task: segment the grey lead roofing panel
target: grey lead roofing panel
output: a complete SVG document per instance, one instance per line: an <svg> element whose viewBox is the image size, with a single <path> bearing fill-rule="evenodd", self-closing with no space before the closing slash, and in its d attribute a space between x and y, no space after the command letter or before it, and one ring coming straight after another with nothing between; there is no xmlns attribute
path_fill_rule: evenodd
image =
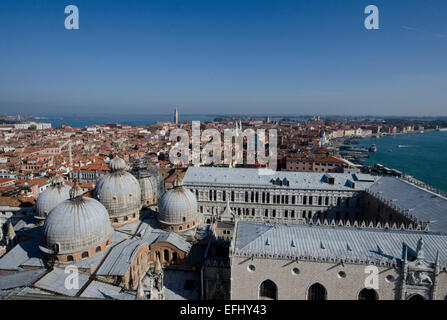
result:
<svg viewBox="0 0 447 320"><path fill-rule="evenodd" d="M117 276L122 276L126 273L129 268L132 261L137 251L145 242L141 240L125 240L110 250L109 254L97 272L98 275Z"/></svg>
<svg viewBox="0 0 447 320"><path fill-rule="evenodd" d="M39 248L39 243L34 241L25 241L21 242L15 246L8 252L4 256L0 258L0 269L5 270L19 270L20 267L28 262L32 263L32 265L44 265L44 263L41 256L41 252Z"/></svg>
<svg viewBox="0 0 447 320"><path fill-rule="evenodd" d="M173 232L164 232L159 235L155 242L162 242L162 241L170 243L175 246L181 250L185 252L189 252L191 248L191 244L184 239L184 238L177 234Z"/></svg>
<svg viewBox="0 0 447 320"><path fill-rule="evenodd" d="M84 298L99 298L103 299L124 300L135 300L136 296L135 293L130 293L123 291L121 287L109 284L94 280L88 286L79 297Z"/></svg>
<svg viewBox="0 0 447 320"><path fill-rule="evenodd" d="M374 182L365 182L366 178L371 181L375 180L374 176L366 175L361 175L362 180L357 179L357 174L347 173L329 173L336 180L333 185L328 184L326 173L308 172L274 171L267 169L229 168L207 167L189 167L183 179L183 184L189 187L195 184L203 184L216 185L220 184L233 185L250 185L251 187L286 188L292 189L315 190L363 190ZM277 177L281 180L286 179L290 182L290 186L277 186L272 183L272 179L276 181ZM351 188L350 181L355 183L355 188Z"/></svg>
<svg viewBox="0 0 447 320"><path fill-rule="evenodd" d="M22 271L6 273L0 275L0 290L10 289L18 287L23 287L31 285L47 272L47 269L34 269L30 270Z"/></svg>
<svg viewBox="0 0 447 320"><path fill-rule="evenodd" d="M398 178L383 176L367 190L373 193L388 201L402 210L416 217L423 222L432 221L429 225L429 230L432 232L447 232L447 199L434 193Z"/></svg>
<svg viewBox="0 0 447 320"><path fill-rule="evenodd" d="M42 289L44 289L60 294L74 297L77 293L85 284L89 280L89 275L81 272L79 272L78 285L80 286L77 288L66 288L65 283L67 277L72 276L72 272L69 272L65 273L65 268L55 267L52 271L45 275L45 276L35 283L35 287Z"/></svg>
<svg viewBox="0 0 447 320"><path fill-rule="evenodd" d="M200 272L195 271L171 270L167 269L164 272L164 280L163 278L165 300L196 300L200 299L199 293L200 291ZM185 287L186 281L190 282L191 288Z"/></svg>
<svg viewBox="0 0 447 320"><path fill-rule="evenodd" d="M337 227L330 227L303 225L269 224L242 221L238 223L235 241L235 255L252 255L256 254L279 255L295 257L310 257L332 259L343 259L347 261L360 261L371 260L379 262L392 262L393 259L400 260L402 256L404 245L409 248L408 254L409 258L414 254L419 238L423 239L425 243L425 257L429 261L434 263L438 249L442 266L447 264L447 236L445 235L422 232L399 231Z"/></svg>
<svg viewBox="0 0 447 320"><path fill-rule="evenodd" d="M143 241L147 242L150 247L153 243L162 242L168 242L185 252L189 252L191 248L191 244L182 237L174 232L167 232L160 229L153 229L148 225L146 225L146 228L141 230L141 236Z"/></svg>

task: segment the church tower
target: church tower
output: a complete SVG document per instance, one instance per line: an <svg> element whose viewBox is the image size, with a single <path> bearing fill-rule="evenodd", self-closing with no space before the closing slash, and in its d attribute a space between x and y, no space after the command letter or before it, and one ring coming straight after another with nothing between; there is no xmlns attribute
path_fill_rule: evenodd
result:
<svg viewBox="0 0 447 320"><path fill-rule="evenodd" d="M178 122L178 107L176 107L174 113L174 122L177 126Z"/></svg>

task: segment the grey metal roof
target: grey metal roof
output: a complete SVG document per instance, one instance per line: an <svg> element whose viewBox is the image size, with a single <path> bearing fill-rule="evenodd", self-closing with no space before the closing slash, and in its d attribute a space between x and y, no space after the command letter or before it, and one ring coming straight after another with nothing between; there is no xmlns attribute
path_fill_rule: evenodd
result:
<svg viewBox="0 0 447 320"><path fill-rule="evenodd" d="M395 206L401 210L414 216L419 220L425 222L432 221L429 224L429 230L432 232L440 232L447 233L447 199L441 196L398 178L383 176L368 189L369 192Z"/></svg>
<svg viewBox="0 0 447 320"><path fill-rule="evenodd" d="M82 298L99 298L103 299L124 300L135 300L137 294L123 291L121 287L94 280L87 287L80 296Z"/></svg>
<svg viewBox="0 0 447 320"><path fill-rule="evenodd" d="M190 251L192 245L181 236L173 232L167 232L160 230L153 230L151 233L144 236L145 241L150 245L154 243L163 242L167 242L173 245L183 251L187 253Z"/></svg>
<svg viewBox="0 0 447 320"><path fill-rule="evenodd" d="M6 300L19 294L23 289L23 288L18 287L20 288L16 288L10 289L0 290L0 300Z"/></svg>
<svg viewBox="0 0 447 320"><path fill-rule="evenodd" d="M22 271L6 273L0 275L0 290L10 289L19 287L23 287L31 285L47 272L47 269L34 269L30 270Z"/></svg>
<svg viewBox="0 0 447 320"><path fill-rule="evenodd" d="M153 231L161 232L163 230L159 229L158 222L156 219L144 219L140 226L139 231L138 229L137 235L143 239L147 242L152 243L147 239L152 238L152 236Z"/></svg>
<svg viewBox="0 0 447 320"><path fill-rule="evenodd" d="M126 273L129 268L132 261L137 251L145 242L141 240L125 240L113 248L111 250L107 257L103 262L97 272L98 275L103 275L112 276L110 275L122 276Z"/></svg>
<svg viewBox="0 0 447 320"><path fill-rule="evenodd" d="M21 242L15 246L8 252L4 256L0 258L0 270L19 270L21 266L32 260L33 265L36 265L37 261L35 259L41 260L38 263L43 265L42 255L39 247L39 243L35 241L25 241Z"/></svg>
<svg viewBox="0 0 447 320"><path fill-rule="evenodd" d="M349 173L329 173L335 179L335 183L332 185L328 183L327 173L306 172L274 171L267 169L231 168L207 167L189 167L183 179L183 184L188 187L196 184L217 185L221 184L226 185L235 185L255 187L262 187L286 189L332 190L363 190L373 183L371 182L365 182L367 176L372 182L375 178L371 175L361 175L362 180L359 180L357 174ZM290 186L277 186L272 183L278 179L288 179ZM355 182L355 188L352 188L350 182Z"/></svg>
<svg viewBox="0 0 447 320"><path fill-rule="evenodd" d="M170 270L168 269L164 271L164 277L163 281L164 287L164 295L166 300L197 300L201 297L199 295L200 287L200 273L192 271L174 270ZM185 288L185 281L189 281L192 285L191 289Z"/></svg>
<svg viewBox="0 0 447 320"><path fill-rule="evenodd" d="M399 231L384 230L303 225L268 224L240 221L237 225L234 247L234 255L267 255L288 257L292 259L301 258L343 259L345 261L360 262L371 261L392 263L393 259L400 260L402 256L404 245L409 248L409 258L416 249L418 239L423 238L425 245L425 257L429 261L434 263L438 249L440 256L440 264L447 265L447 236L425 232Z"/></svg>
<svg viewBox="0 0 447 320"><path fill-rule="evenodd" d="M52 271L47 274L41 279L35 283L36 288L44 289L60 294L68 296L74 297L77 293L85 284L89 279L89 275L85 274L86 273L79 272L79 288L67 289L65 286L65 281L71 273L65 273L65 268L55 267Z"/></svg>

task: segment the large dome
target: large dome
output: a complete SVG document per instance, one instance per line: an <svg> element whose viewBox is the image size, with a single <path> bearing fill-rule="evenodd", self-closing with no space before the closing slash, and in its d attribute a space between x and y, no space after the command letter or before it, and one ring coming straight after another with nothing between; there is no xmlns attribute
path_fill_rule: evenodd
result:
<svg viewBox="0 0 447 320"><path fill-rule="evenodd" d="M94 191L94 195L106 208L110 217L115 222L120 223L134 219L138 219L138 215L141 208L141 191L140 184L134 176L124 170L126 166L124 160L116 156L110 163L109 166L111 170L111 173L105 175L100 178L97 183Z"/></svg>
<svg viewBox="0 0 447 320"><path fill-rule="evenodd" d="M54 208L49 214L45 222L44 227L43 251L50 254L59 255L71 254L88 250L99 246L111 238L113 231L106 209L100 202L94 199L81 196L82 192L76 184L70 192L70 199L66 200Z"/></svg>
<svg viewBox="0 0 447 320"><path fill-rule="evenodd" d="M191 228L196 225L198 217L197 206L197 201L195 195L190 191L182 186L178 186L165 192L159 201L159 220L162 225L181 225L180 230Z"/></svg>
<svg viewBox="0 0 447 320"><path fill-rule="evenodd" d="M39 195L36 202L36 211L35 218L39 220L45 219L51 210L59 204L65 200L69 199L69 195L70 187L64 184L64 180L60 177L55 177L51 179L50 186L41 193Z"/></svg>

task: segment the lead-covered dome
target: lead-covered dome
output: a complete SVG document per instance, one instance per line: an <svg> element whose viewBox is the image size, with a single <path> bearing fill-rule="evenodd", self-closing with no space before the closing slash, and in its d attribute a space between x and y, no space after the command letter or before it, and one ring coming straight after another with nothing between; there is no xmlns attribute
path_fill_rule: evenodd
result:
<svg viewBox="0 0 447 320"><path fill-rule="evenodd" d="M180 229L178 230L183 230L191 228L197 224L198 217L197 206L197 201L195 195L190 191L182 186L178 186L165 192L159 200L159 222L163 225L179 225Z"/></svg>
<svg viewBox="0 0 447 320"><path fill-rule="evenodd" d="M140 185L136 178L131 174L125 171L126 164L122 158L115 157L110 161L109 165L111 172L101 177L97 183L94 192L94 197L100 201L105 206L114 225L118 223L121 224L138 219L139 212L141 208L141 190Z"/></svg>
<svg viewBox="0 0 447 320"><path fill-rule="evenodd" d="M38 220L44 220L52 209L65 200L69 199L69 195L70 187L64 184L64 180L61 176L57 176L50 179L50 186L41 193L39 195L36 202L36 207L35 218Z"/></svg>
<svg viewBox="0 0 447 320"><path fill-rule="evenodd" d="M112 238L113 231L106 208L97 200L90 198L82 197L82 191L75 182L75 186L70 191L70 199L66 200L55 207L49 214L44 225L42 251L48 254L60 256L61 255L70 255L73 262L73 257L77 252L80 258L85 258L103 250L106 242ZM74 259L75 261L81 259Z"/></svg>
<svg viewBox="0 0 447 320"><path fill-rule="evenodd" d="M151 205L157 202L159 195L159 183L157 177L151 174L146 170L139 170L134 174L140 184L141 192L141 199L143 206Z"/></svg>

